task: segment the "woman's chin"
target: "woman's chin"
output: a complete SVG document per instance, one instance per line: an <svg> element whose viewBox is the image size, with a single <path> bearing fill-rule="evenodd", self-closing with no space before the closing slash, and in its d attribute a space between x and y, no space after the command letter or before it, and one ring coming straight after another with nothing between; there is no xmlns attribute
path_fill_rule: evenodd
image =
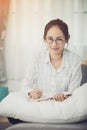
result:
<svg viewBox="0 0 87 130"><path fill-rule="evenodd" d="M56 55L60 54L60 51L52 51L52 53Z"/></svg>

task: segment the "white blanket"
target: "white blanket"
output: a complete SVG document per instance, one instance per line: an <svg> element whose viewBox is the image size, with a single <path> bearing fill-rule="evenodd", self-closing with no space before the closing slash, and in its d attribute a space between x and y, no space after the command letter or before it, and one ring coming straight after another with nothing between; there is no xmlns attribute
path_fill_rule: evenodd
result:
<svg viewBox="0 0 87 130"><path fill-rule="evenodd" d="M86 102L87 94L87 84L84 84L84 85L80 87L73 92L72 96L71 96L67 99L62 102L52 100L48 101L41 101L43 102L33 101L29 100L23 93L19 92L15 92L11 93L5 98L0 102L0 116L11 117L25 121L30 122L53 123L71 123L81 121L87 119L87 100Z"/></svg>

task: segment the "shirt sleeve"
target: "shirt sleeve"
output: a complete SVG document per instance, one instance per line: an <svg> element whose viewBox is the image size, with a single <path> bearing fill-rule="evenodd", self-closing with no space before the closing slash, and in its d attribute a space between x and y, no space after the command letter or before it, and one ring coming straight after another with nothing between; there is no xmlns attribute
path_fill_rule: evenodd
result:
<svg viewBox="0 0 87 130"><path fill-rule="evenodd" d="M69 84L68 88L68 92L71 93L76 89L79 87L80 87L82 76L81 63L81 59L77 57L75 60L75 61L71 68L71 75Z"/></svg>
<svg viewBox="0 0 87 130"><path fill-rule="evenodd" d="M33 88L37 86L37 60L35 60L37 59L33 60L33 62L31 66L29 67L28 67L25 78L23 79L22 84L21 92L26 93L24 94L28 95L28 93L32 91Z"/></svg>

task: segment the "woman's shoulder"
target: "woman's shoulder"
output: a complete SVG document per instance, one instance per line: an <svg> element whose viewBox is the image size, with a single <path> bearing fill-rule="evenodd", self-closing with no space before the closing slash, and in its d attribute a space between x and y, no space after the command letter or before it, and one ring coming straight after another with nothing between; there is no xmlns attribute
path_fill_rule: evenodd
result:
<svg viewBox="0 0 87 130"><path fill-rule="evenodd" d="M35 53L34 60L36 62L41 62L45 60L46 58L47 50L40 50L36 55Z"/></svg>
<svg viewBox="0 0 87 130"><path fill-rule="evenodd" d="M76 53L71 51L72 50L64 49L64 55L65 59L70 63L68 64L72 64L71 65L75 63L76 64L77 63L81 63L81 59L82 60L80 56Z"/></svg>
<svg viewBox="0 0 87 130"><path fill-rule="evenodd" d="M76 59L80 59L81 61L81 59L80 55L76 53L71 51L72 50L66 49L64 49L64 55L69 58Z"/></svg>

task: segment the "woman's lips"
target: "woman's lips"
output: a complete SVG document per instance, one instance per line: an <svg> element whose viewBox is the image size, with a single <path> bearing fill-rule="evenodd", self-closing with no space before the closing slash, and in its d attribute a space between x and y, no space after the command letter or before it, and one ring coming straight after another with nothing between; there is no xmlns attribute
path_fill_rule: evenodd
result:
<svg viewBox="0 0 87 130"><path fill-rule="evenodd" d="M55 51L59 50L59 48L51 48Z"/></svg>

